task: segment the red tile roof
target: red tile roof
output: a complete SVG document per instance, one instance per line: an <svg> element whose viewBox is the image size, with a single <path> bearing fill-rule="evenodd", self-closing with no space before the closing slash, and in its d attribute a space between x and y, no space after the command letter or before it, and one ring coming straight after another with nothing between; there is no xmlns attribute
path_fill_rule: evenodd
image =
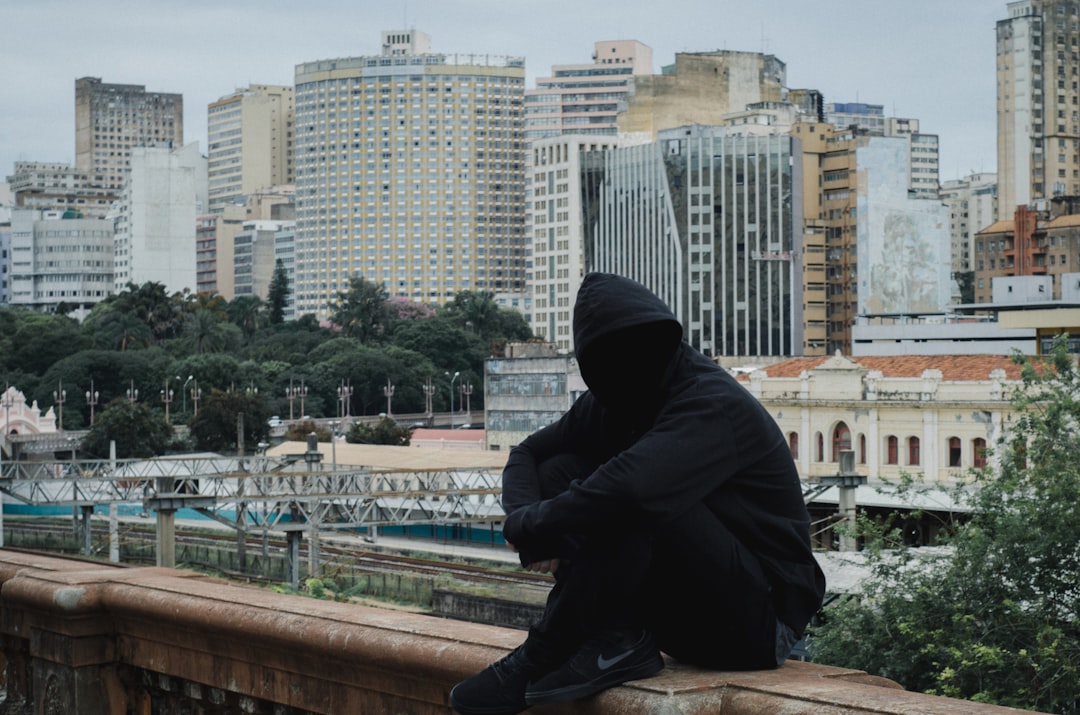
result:
<svg viewBox="0 0 1080 715"><path fill-rule="evenodd" d="M906 355L885 357L852 357L848 358L863 368L872 371L880 371L885 378L920 377L926 369L940 370L944 381L975 381L988 380L991 371L999 368L1005 371L1006 378L1010 380L1020 380L1020 367L1012 362L1011 357L996 355ZM798 377L802 372L815 369L832 357L805 357L790 359L761 369L769 377ZM748 376L740 376L740 380L749 381Z"/></svg>

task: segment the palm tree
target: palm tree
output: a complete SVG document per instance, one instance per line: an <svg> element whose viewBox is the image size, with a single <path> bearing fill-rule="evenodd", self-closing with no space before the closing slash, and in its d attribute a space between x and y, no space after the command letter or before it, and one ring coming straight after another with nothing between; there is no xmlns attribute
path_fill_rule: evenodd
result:
<svg viewBox="0 0 1080 715"><path fill-rule="evenodd" d="M184 342L197 354L203 354L207 352L217 352L224 348L226 341L226 333L223 323L212 310L205 308L199 308L186 316L183 332Z"/></svg>
<svg viewBox="0 0 1080 715"><path fill-rule="evenodd" d="M97 332L98 336L97 341L100 346L126 351L129 347L148 346L153 342L153 334L149 326L142 320L133 314L125 311L111 310L100 321Z"/></svg>

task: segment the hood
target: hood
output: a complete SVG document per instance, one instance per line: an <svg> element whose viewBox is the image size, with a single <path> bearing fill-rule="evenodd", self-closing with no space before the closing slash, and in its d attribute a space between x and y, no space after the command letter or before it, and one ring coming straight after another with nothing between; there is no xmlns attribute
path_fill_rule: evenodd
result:
<svg viewBox="0 0 1080 715"><path fill-rule="evenodd" d="M574 329L575 351L582 376L590 390L605 405L615 407L643 404L642 400L658 390L663 373L682 339L682 328L667 305L643 285L625 277L604 273L589 273L583 279L574 308Z"/></svg>

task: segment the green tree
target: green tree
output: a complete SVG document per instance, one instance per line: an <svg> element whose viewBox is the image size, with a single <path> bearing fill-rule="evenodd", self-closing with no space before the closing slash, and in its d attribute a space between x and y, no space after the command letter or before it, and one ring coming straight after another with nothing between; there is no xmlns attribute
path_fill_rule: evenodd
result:
<svg viewBox="0 0 1080 715"><path fill-rule="evenodd" d="M392 418L384 417L372 426L362 422L354 422L345 436L347 443L409 446L411 438L411 428L404 426L400 426Z"/></svg>
<svg viewBox="0 0 1080 715"><path fill-rule="evenodd" d="M290 286L287 272L281 259L277 259L268 290L268 298L267 302L268 320L271 325L281 324L284 320L284 314L290 292Z"/></svg>
<svg viewBox="0 0 1080 715"><path fill-rule="evenodd" d="M109 402L104 409L97 414L94 424L82 441L81 450L85 455L101 458L110 457L110 442L115 441L117 458L142 458L160 455L165 452L173 435L172 429L160 414L155 413L145 402L133 402L121 396Z"/></svg>
<svg viewBox="0 0 1080 715"><path fill-rule="evenodd" d="M190 433L197 449L221 452L227 452L236 449L238 442L238 416L243 413L243 430L245 451L251 454L255 451L259 442L266 440L269 435L268 414L263 400L256 394L249 394L244 391L224 391L215 389L205 398L197 416L193 417L190 423Z"/></svg>
<svg viewBox="0 0 1080 715"><path fill-rule="evenodd" d="M957 526L945 549L898 549L899 534L890 524L863 524L873 576L864 581L864 594L827 609L825 621L812 629L810 644L817 661L859 668L897 680L907 688L949 696L1058 713L1075 713L1080 703L1080 520L1077 506L1080 483L1080 374L1060 338L1049 360L1036 362L1021 358L1023 384L1012 399L1018 417L994 450L998 466L973 473L973 492L958 489L953 498L967 498L971 519Z"/></svg>
<svg viewBox="0 0 1080 715"><path fill-rule="evenodd" d="M145 321L132 313L109 309L96 314L92 313L93 320L88 318L83 329L91 334L94 345L99 348L126 351L130 349L149 346L153 341L153 333Z"/></svg>
<svg viewBox="0 0 1080 715"><path fill-rule="evenodd" d="M231 321L241 329L246 338L250 339L265 323L265 316L264 303L260 297L252 295L242 295L234 298L227 306L227 312Z"/></svg>
<svg viewBox="0 0 1080 715"><path fill-rule="evenodd" d="M229 334L226 322L222 321L213 311L207 308L200 308L185 315L184 327L182 336L188 348L196 354L221 351L227 346Z"/></svg>
<svg viewBox="0 0 1080 715"><path fill-rule="evenodd" d="M21 309L9 309L9 323L5 328L11 330L4 346L6 350L3 359L9 370L21 370L39 375L43 374L53 362L81 349L85 344L77 322L65 316L39 313Z"/></svg>
<svg viewBox="0 0 1080 715"><path fill-rule="evenodd" d="M389 304L389 296L383 284L375 283L359 276L350 278L348 290L339 292L336 302L330 306L332 312L331 321L340 328L344 336L355 338L364 343L377 343L392 329L393 314Z"/></svg>

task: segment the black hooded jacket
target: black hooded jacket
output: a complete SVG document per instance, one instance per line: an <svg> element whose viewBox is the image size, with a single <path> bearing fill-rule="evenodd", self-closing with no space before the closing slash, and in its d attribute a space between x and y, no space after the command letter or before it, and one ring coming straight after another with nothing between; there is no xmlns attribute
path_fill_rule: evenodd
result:
<svg viewBox="0 0 1080 715"><path fill-rule="evenodd" d="M573 545L590 533L649 528L675 519L697 503L704 503L743 544L758 557L769 580L778 617L800 635L824 595L824 577L811 551L808 517L797 472L785 438L768 412L726 371L681 340L681 327L665 304L641 284L616 275L592 273L584 278L574 310L574 333L579 367L589 389L559 421L531 435L511 451L503 476L504 535L521 553L523 563L572 554ZM536 476L536 465L559 452L577 453L601 466L553 498L542 500Z"/></svg>

